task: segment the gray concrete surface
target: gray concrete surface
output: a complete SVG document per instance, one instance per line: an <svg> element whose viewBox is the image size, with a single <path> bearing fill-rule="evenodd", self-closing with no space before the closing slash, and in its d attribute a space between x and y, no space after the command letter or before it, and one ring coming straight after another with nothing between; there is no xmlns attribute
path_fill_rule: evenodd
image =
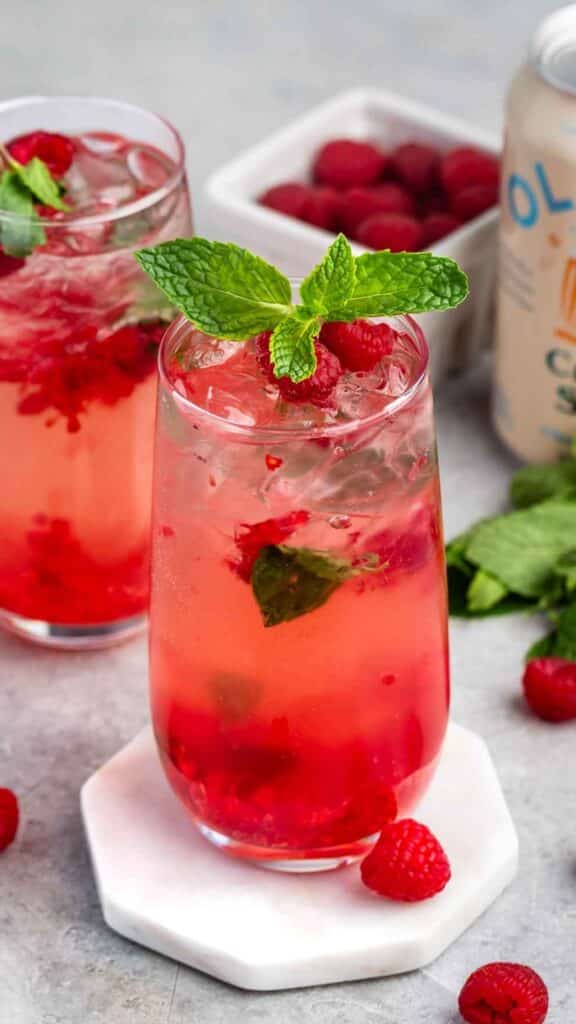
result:
<svg viewBox="0 0 576 1024"><path fill-rule="evenodd" d="M491 746L520 833L522 857L519 879L494 907L428 971L406 977L270 995L241 993L125 942L107 930L101 918L80 823L77 790L90 773L146 722L146 654L143 640L106 654L68 655L40 653L8 637L0 637L0 785L12 785L21 797L24 822L19 843L0 858L0 1024L359 1024L455 1024L455 994L470 970L491 959L518 959L539 968L552 990L551 1024L570 1024L576 1017L574 954L576 939L576 842L574 838L574 726L554 728L527 717L517 697L522 653L540 627L520 618L451 627L455 718L481 732ZM199 200L201 183L211 169L308 106L344 87L365 83L386 86L493 128L500 123L501 95L532 25L556 4L534 0L420 0L396 6L388 0L307 0L172 0L156 5L128 0L92 4L22 0L2 7L0 31L0 97L37 92L100 93L124 97L162 111L179 125L188 145L190 174L200 228L209 233ZM447 534L500 507L512 464L488 429L485 381L480 377L444 387L438 402Z"/></svg>

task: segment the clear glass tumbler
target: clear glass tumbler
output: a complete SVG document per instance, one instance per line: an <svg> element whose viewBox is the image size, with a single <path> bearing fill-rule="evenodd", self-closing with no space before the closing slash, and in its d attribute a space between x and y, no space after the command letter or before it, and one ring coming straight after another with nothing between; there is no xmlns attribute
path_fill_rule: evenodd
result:
<svg viewBox="0 0 576 1024"><path fill-rule="evenodd" d="M446 586L432 400L427 371L429 350L415 321L402 317L386 320L396 333L395 349L377 371L340 382L331 410L287 404L259 372L253 340L243 345L211 340L180 318L168 332L161 346L154 499L151 617L151 696L153 723L163 766L171 785L207 838L232 854L277 869L301 871L327 869L365 854L386 821L411 811L431 780L446 730L449 701Z"/></svg>
<svg viewBox="0 0 576 1024"><path fill-rule="evenodd" d="M30 640L65 648L99 647L131 635L144 625L149 595L149 528L157 347L173 310L134 261L134 249L190 233L191 221L182 142L170 124L152 113L111 99L24 98L0 105L0 141L22 162L34 150L50 158L50 139L42 141L38 133L58 133L71 161L61 180L70 211L62 214L44 206L37 212L44 239L26 259L17 259L0 249L0 431L4 441L0 450L0 474L5 484L0 511L0 623ZM0 243L7 228L19 227L18 216L0 209Z"/></svg>

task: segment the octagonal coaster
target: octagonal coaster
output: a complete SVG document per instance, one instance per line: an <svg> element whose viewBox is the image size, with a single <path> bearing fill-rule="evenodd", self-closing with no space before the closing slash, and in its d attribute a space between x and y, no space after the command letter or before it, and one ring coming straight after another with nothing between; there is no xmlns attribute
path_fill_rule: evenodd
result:
<svg viewBox="0 0 576 1024"><path fill-rule="evenodd" d="M257 990L271 990L331 983L410 971L432 962L491 904L516 874L518 854L517 837L488 750L477 734L451 724L435 779L415 814L440 838L450 859L454 876L445 891L432 900L417 904L396 904L378 897L363 887L357 865L322 874L292 875L266 871L226 856L204 840L164 779L150 730L145 730L90 778L82 790L82 811L105 920L110 927L131 940L237 986Z"/></svg>

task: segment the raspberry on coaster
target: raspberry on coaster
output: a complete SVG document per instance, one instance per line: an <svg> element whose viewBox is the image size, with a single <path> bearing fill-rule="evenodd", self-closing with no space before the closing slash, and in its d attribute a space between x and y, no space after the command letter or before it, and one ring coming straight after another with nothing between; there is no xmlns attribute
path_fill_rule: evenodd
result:
<svg viewBox="0 0 576 1024"><path fill-rule="evenodd" d="M545 721L558 723L576 719L576 663L558 657L544 657L529 661L523 674L523 685L526 701L533 712Z"/></svg>
<svg viewBox="0 0 576 1024"><path fill-rule="evenodd" d="M447 192L452 196L466 188L473 185L488 186L497 190L499 182L499 163L497 159L472 147L460 147L453 150L444 157L441 164L441 178Z"/></svg>
<svg viewBox="0 0 576 1024"><path fill-rule="evenodd" d="M393 252L405 252L417 251L422 245L422 228L419 222L414 218L404 214L384 213L371 216L359 226L356 240L367 247L377 250L389 249Z"/></svg>
<svg viewBox="0 0 576 1024"><path fill-rule="evenodd" d="M460 993L459 1000L459 1010L462 1017L468 1024L531 1024L543 1024L548 1012L549 1000L547 987L538 974L529 967L513 963L497 962L485 965L477 970L469 977Z"/></svg>
<svg viewBox="0 0 576 1024"><path fill-rule="evenodd" d="M499 199L497 186L483 185L471 185L452 195L451 208L454 214L462 220L466 221L470 220L496 205Z"/></svg>
<svg viewBox="0 0 576 1024"><path fill-rule="evenodd" d="M343 231L351 237L355 237L360 224L369 217L377 213L395 213L414 214L414 201L404 187L394 182L386 182L370 188L364 187L357 187L349 190L340 197L339 222Z"/></svg>
<svg viewBox="0 0 576 1024"><path fill-rule="evenodd" d="M435 896L445 888L451 877L451 868L447 857L440 843L426 826L410 818L385 826L375 846L361 864L361 874L363 883L376 893L394 901L407 902L419 902Z"/></svg>
<svg viewBox="0 0 576 1024"><path fill-rule="evenodd" d="M338 358L317 340L315 346L317 365L315 372L312 376L298 383L293 382L289 377L282 377L275 380L283 398L292 402L303 403L307 402L319 406L325 405L329 400L342 374L342 367Z"/></svg>
<svg viewBox="0 0 576 1024"><path fill-rule="evenodd" d="M440 155L433 147L423 144L414 142L401 145L391 154L390 162L392 172L414 193L419 194L430 190L438 179L440 164Z"/></svg>
<svg viewBox="0 0 576 1024"><path fill-rule="evenodd" d="M324 324L319 337L321 342L337 356L344 368L353 371L371 371L383 357L391 353L396 337L396 332L388 325L359 319L349 323L333 322Z"/></svg>
<svg viewBox="0 0 576 1024"><path fill-rule="evenodd" d="M14 793L10 789L4 788L0 788L0 852L4 851L14 840L18 831L19 819L19 808L18 801Z"/></svg>
<svg viewBox="0 0 576 1024"><path fill-rule="evenodd" d="M387 158L379 149L369 143L351 139L339 139L328 142L318 151L313 164L313 177L320 183L339 189L372 184L380 178L386 166Z"/></svg>
<svg viewBox="0 0 576 1024"><path fill-rule="evenodd" d="M19 136L7 143L6 148L14 160L22 164L27 164L35 157L41 159L55 177L61 177L68 171L74 158L75 148L72 140L63 135L41 131L38 131Z"/></svg>

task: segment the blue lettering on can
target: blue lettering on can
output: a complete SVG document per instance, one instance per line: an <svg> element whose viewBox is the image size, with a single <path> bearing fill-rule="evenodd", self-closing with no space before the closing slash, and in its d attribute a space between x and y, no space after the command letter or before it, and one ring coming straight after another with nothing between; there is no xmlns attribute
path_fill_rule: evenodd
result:
<svg viewBox="0 0 576 1024"><path fill-rule="evenodd" d="M550 212L553 213L566 211L574 208L574 204L573 200L567 197L562 199L555 197L548 179L544 165L540 162L536 162L534 166L536 175L539 183L541 187L545 202Z"/></svg>
<svg viewBox="0 0 576 1024"><path fill-rule="evenodd" d="M514 173L509 177L507 190L508 194L508 202L513 219L522 227L527 229L533 226L536 222L538 218L538 204L536 196L529 183L521 176ZM519 195L523 196L527 203L527 208L524 213L520 208L518 200ZM525 201L522 206L526 206Z"/></svg>

